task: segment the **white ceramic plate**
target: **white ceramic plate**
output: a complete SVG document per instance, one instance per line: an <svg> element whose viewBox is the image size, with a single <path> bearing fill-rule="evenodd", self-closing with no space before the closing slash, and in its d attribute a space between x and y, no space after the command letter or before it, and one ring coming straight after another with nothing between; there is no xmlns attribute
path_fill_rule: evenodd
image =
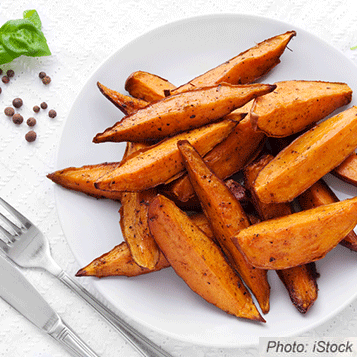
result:
<svg viewBox="0 0 357 357"><path fill-rule="evenodd" d="M267 38L291 30L296 30L297 34L281 58L281 63L261 80L267 83L290 79L320 80L346 82L356 91L357 81L357 67L336 50L312 35L288 24L258 17L233 15L213 15L184 20L163 26L142 36L119 50L103 63L87 82L75 101L64 128L58 154L57 168L121 160L124 145L116 143L93 144L92 139L96 133L101 132L122 117L122 113L100 93L96 85L97 80L111 88L125 93L124 83L129 74L136 70L143 70L157 74L179 85L262 41ZM300 334L319 325L332 317L357 296L357 254L339 246L316 264L321 275L318 280L319 298L306 316L301 315L291 303L286 291L274 272L269 273L271 288L271 311L265 316L267 324L251 322L233 317L206 302L190 290L171 268L155 273L134 278L116 277L101 279L89 278L101 294L117 308L131 318L140 323L173 338L207 346L238 347L257 344L261 336L284 336ZM98 200L56 186L57 207L61 223L69 244L80 266L84 266L122 241L119 225L118 204L107 200ZM331 177L326 177L340 198L357 195L356 189Z"/></svg>

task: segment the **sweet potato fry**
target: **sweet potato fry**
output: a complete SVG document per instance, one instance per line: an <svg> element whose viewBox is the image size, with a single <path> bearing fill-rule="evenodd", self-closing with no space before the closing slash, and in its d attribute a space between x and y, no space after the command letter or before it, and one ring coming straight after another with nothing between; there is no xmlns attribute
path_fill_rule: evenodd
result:
<svg viewBox="0 0 357 357"><path fill-rule="evenodd" d="M122 205L120 209L120 224L124 239L129 247L133 259L139 266L150 269L153 269L159 260L160 253L156 243L150 233L147 221L148 207L150 201L156 194L156 189L137 192L123 192L122 194L121 201Z"/></svg>
<svg viewBox="0 0 357 357"><path fill-rule="evenodd" d="M352 90L346 83L336 83L317 81L311 81L293 80L291 81L284 81L276 83L277 87L274 91L263 97L255 100L252 108L250 117L254 128L264 132L267 136L278 137L283 137L292 135L300 131L324 118L338 108L349 103L352 97Z"/></svg>
<svg viewBox="0 0 357 357"><path fill-rule="evenodd" d="M354 152L349 156L339 165L331 172L334 175L344 181L355 186L357 186L357 153Z"/></svg>
<svg viewBox="0 0 357 357"><path fill-rule="evenodd" d="M203 155L209 151L216 145L227 137L237 124L236 122L229 120L223 120L223 121L215 123L186 132L170 138L150 147L131 158L124 159L120 166L116 169L98 179L95 185L97 189L113 191L140 191L154 187L160 184L165 183L184 172L184 166L181 156L177 147L177 140L189 139L199 152Z"/></svg>
<svg viewBox="0 0 357 357"><path fill-rule="evenodd" d="M96 83L101 93L110 101L117 107L126 115L132 114L139 109L143 108L149 104L143 100L131 97L120 93L105 86L99 82Z"/></svg>
<svg viewBox="0 0 357 357"><path fill-rule="evenodd" d="M209 167L214 171L216 175L222 179L228 178L240 170L258 155L266 140L265 134L252 129L249 118L249 113L252 102L248 102L245 106L237 110L248 111L248 116L239 123L228 137L204 156L204 160ZM195 194L188 176L184 175L173 182L166 187L169 196L181 201L185 202L192 198Z"/></svg>
<svg viewBox="0 0 357 357"><path fill-rule="evenodd" d="M213 85L221 83L243 84L251 83L268 72L280 62L280 56L282 55L291 39L296 35L296 31L287 31L289 32L272 37L243 52L229 60L203 74L191 80L187 83L171 91L171 94L179 93L203 86Z"/></svg>
<svg viewBox="0 0 357 357"><path fill-rule="evenodd" d="M318 295L318 288L316 278L316 267L315 261L311 263L282 270L277 270L277 273L287 290L289 294L291 300L300 313L306 314L316 300Z"/></svg>
<svg viewBox="0 0 357 357"><path fill-rule="evenodd" d="M260 200L266 203L274 203L290 201L306 190L310 186L338 165L357 148L357 135L353 134L357 131L357 107L355 106L318 124L300 136L284 149L269 163L261 170L254 184L254 188Z"/></svg>
<svg viewBox="0 0 357 357"><path fill-rule="evenodd" d="M138 98L145 101L150 103L165 98L165 92L172 90L177 87L171 83L167 80L159 76L143 71L135 71L128 77L125 83L125 88L133 97Z"/></svg>
<svg viewBox="0 0 357 357"><path fill-rule="evenodd" d="M120 201L121 197L121 193L117 192L105 192L94 187L94 183L102 176L115 169L121 163L117 162L106 163L87 165L80 167L70 167L47 174L47 177L55 183L65 188L76 191L98 198L107 198Z"/></svg>
<svg viewBox="0 0 357 357"><path fill-rule="evenodd" d="M170 200L164 196L158 195L149 205L149 226L152 233L161 250L175 271L186 283L192 290L211 303L230 314L240 317L260 321L264 321L255 306L250 294L238 276L227 262L219 247L199 229L193 224L186 214L182 211Z"/></svg>
<svg viewBox="0 0 357 357"><path fill-rule="evenodd" d="M157 271L170 266L164 255L160 251L159 260L153 269L144 268L135 263L126 242L121 243L108 252L95 259L86 266L80 269L76 274L76 276L95 276L99 278L111 276L124 276L131 277L149 273L155 271Z"/></svg>
<svg viewBox="0 0 357 357"><path fill-rule="evenodd" d="M115 142L126 141L138 141L159 140L168 136L172 136L178 133L202 126L220 119L237 108L242 106L257 96L271 92L276 87L268 84L256 84L237 86L226 84L222 84L217 86L203 88L167 97L159 101L153 103L123 118L111 127L106 129L103 133L99 133L94 137L93 142L98 143L109 141Z"/></svg>
<svg viewBox="0 0 357 357"><path fill-rule="evenodd" d="M208 167L198 153L188 141L179 141L178 146L184 159L185 166L194 189L201 203L203 210L209 221L212 231L229 262L238 273L257 299L263 313L269 312L269 301L270 287L267 280L267 271L255 268L247 262L241 252L237 250L230 237L250 225L250 223L241 205L229 188Z"/></svg>
<svg viewBox="0 0 357 357"><path fill-rule="evenodd" d="M316 280L316 274L313 274L311 263L309 264L276 271L279 277L288 291L290 298L292 302L299 312L306 313L316 300L318 295L318 288ZM262 220L266 220L274 218L288 215L293 213L290 203L277 203L265 204L258 199L254 191L253 184L261 169L269 163L273 159L272 155L266 154L250 164L244 169L244 182L246 187L251 193L252 200L255 208Z"/></svg>
<svg viewBox="0 0 357 357"><path fill-rule="evenodd" d="M335 194L322 178L303 193L298 197L298 201L301 207L304 210L340 201ZM353 230L347 234L347 236L339 243L342 245L354 251L357 251L357 235Z"/></svg>
<svg viewBox="0 0 357 357"><path fill-rule="evenodd" d="M357 198L350 199L321 206L289 215L265 221L259 223L242 230L236 235L232 237L234 243L252 265L264 269L284 269L305 264L321 259L341 241L357 224Z"/></svg>

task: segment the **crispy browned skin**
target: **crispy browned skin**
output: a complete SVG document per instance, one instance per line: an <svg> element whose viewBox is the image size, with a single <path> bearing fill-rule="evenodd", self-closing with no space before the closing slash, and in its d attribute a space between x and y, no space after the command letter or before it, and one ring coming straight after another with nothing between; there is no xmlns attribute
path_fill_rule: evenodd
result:
<svg viewBox="0 0 357 357"><path fill-rule="evenodd" d="M322 258L338 244L357 224L357 198L353 198L342 201L295 213L281 217L264 221L240 231L238 234L232 237L235 244L246 257L249 262L258 268L267 269L284 269L309 263Z"/></svg>
<svg viewBox="0 0 357 357"><path fill-rule="evenodd" d="M280 62L280 57L283 53L291 39L296 35L296 31L289 31L287 32L270 38L243 52L231 59L214 68L172 91L172 94L186 91L195 88L222 83L241 84L251 83L268 72Z"/></svg>
<svg viewBox="0 0 357 357"><path fill-rule="evenodd" d="M131 97L120 93L105 86L99 82L96 83L101 93L117 107L126 115L131 114L137 110L145 107L148 103L143 100Z"/></svg>
<svg viewBox="0 0 357 357"><path fill-rule="evenodd" d="M229 136L203 157L208 166L222 179L229 177L240 170L257 156L266 140L265 134L254 130L250 124L249 113L235 128ZM170 196L175 198L183 202L187 201L195 195L193 188L187 175L185 175L170 184L166 188ZM242 110L242 112L249 112L252 102L248 102L244 107L236 110Z"/></svg>
<svg viewBox="0 0 357 357"><path fill-rule="evenodd" d="M101 190L118 191L140 191L151 188L166 182L184 172L184 166L181 156L177 147L177 141L184 139L190 140L199 152L203 155L209 151L216 145L227 137L237 124L236 122L229 120L218 122L183 133L165 140L144 150L130 158L124 159L121 165L107 175L102 176L95 184L96 188Z"/></svg>
<svg viewBox="0 0 357 357"><path fill-rule="evenodd" d="M357 107L355 106L318 124L300 136L284 149L269 163L261 170L254 184L254 188L260 200L266 203L275 203L291 201L339 164L357 148L357 135L354 134L357 130Z"/></svg>
<svg viewBox="0 0 357 357"><path fill-rule="evenodd" d="M147 102L152 102L157 101L165 97L165 92L172 90L177 87L171 83L167 80L159 76L143 71L135 71L128 77L125 83L125 88L133 97L138 98Z"/></svg>
<svg viewBox="0 0 357 357"><path fill-rule="evenodd" d="M80 269L76 274L76 276L95 276L99 278L111 276L123 276L132 277L160 270L169 267L170 265L162 253L160 253L158 262L153 269L144 268L136 264L130 252L130 250L126 242L123 242L116 246L110 251L93 260L93 261L86 266Z"/></svg>
<svg viewBox="0 0 357 357"><path fill-rule="evenodd" d="M331 172L333 174L342 180L355 186L357 186L357 154L354 152L349 156L339 165Z"/></svg>
<svg viewBox="0 0 357 357"><path fill-rule="evenodd" d="M277 273L287 290L289 294L291 300L300 313L305 314L311 307L316 300L318 296L318 288L315 274L316 270L315 264L314 262L307 264L299 266L282 270L277 270Z"/></svg>
<svg viewBox="0 0 357 357"><path fill-rule="evenodd" d="M121 193L115 192L104 192L95 188L94 183L102 176L115 169L120 164L118 161L113 163L106 163L87 165L80 167L70 167L47 174L47 177L55 183L65 188L76 191L98 198L107 198L115 200L121 200Z"/></svg>
<svg viewBox="0 0 357 357"><path fill-rule="evenodd" d="M250 223L239 201L221 179L216 176L208 167L198 153L188 141L179 141L178 146L184 159L185 165L187 171L193 187L201 203L202 208L209 221L213 232L229 262L238 273L257 299L263 313L269 312L269 303L270 287L267 280L267 271L255 268L247 262L241 252L237 250L230 237L236 234L242 229L248 227Z"/></svg>
<svg viewBox="0 0 357 357"><path fill-rule="evenodd" d="M340 201L328 185L321 179L320 179L302 194L298 198L299 203L302 209L308 209ZM354 251L357 251L357 235L353 230L347 234L347 236L339 243L342 245Z"/></svg>
<svg viewBox="0 0 357 357"><path fill-rule="evenodd" d="M316 280L316 276L313 272L310 265L303 265L299 266L277 271L278 276L283 282L295 307L302 313L306 313L316 300L318 295L318 289ZM250 192L254 206L259 215L262 220L266 220L294 213L289 203L266 204L261 202L256 196L253 188L253 184L258 174L264 166L265 166L273 159L272 155L266 154L250 164L244 169L244 181L245 185Z"/></svg>
<svg viewBox="0 0 357 357"><path fill-rule="evenodd" d="M248 291L239 277L227 262L219 247L199 229L194 225L186 214L182 211L170 200L164 196L158 195L149 205L149 224L151 232L163 253L175 271L186 283L192 290L211 303L230 314L240 317L260 321L264 321L256 308Z"/></svg>
<svg viewBox="0 0 357 357"><path fill-rule="evenodd" d="M112 142L131 141L146 141L150 140L155 141L185 131L202 126L220 119L237 108L242 106L257 96L271 92L275 87L274 85L264 84L255 84L240 86L235 86L227 84L223 84L212 87L206 87L175 95L170 96L149 105L123 118L111 127L106 129L103 133L99 133L94 137L93 142L98 143L110 141Z"/></svg>
<svg viewBox="0 0 357 357"><path fill-rule="evenodd" d="M346 83L336 83L317 81L290 80L276 83L277 87L274 91L263 97L255 100L251 112L251 119L253 127L257 130L263 131L267 136L278 137L283 137L295 134L324 118L338 108L349 103L352 97L352 90Z"/></svg>

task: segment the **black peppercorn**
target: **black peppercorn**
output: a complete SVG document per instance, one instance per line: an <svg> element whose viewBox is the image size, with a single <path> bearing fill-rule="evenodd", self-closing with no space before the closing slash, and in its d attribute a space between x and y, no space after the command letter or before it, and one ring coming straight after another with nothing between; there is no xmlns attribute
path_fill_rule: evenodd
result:
<svg viewBox="0 0 357 357"><path fill-rule="evenodd" d="M6 107L4 110L5 115L11 117L15 114L15 112L14 108L10 107Z"/></svg>
<svg viewBox="0 0 357 357"><path fill-rule="evenodd" d="M31 117L27 119L27 125L31 127L35 126L36 124L36 119L32 117Z"/></svg>
<svg viewBox="0 0 357 357"><path fill-rule="evenodd" d="M9 69L6 73L9 78L14 77L15 73L12 69Z"/></svg>
<svg viewBox="0 0 357 357"><path fill-rule="evenodd" d="M47 109L48 106L46 102L42 102L40 105L41 108L43 109Z"/></svg>
<svg viewBox="0 0 357 357"><path fill-rule="evenodd" d="M37 135L36 132L35 132L31 130L31 132L30 130L27 134L26 132L25 138L28 142L32 142L36 140Z"/></svg>
<svg viewBox="0 0 357 357"><path fill-rule="evenodd" d="M55 118L57 115L56 111L52 109L51 109L48 114L50 118Z"/></svg>
<svg viewBox="0 0 357 357"><path fill-rule="evenodd" d="M36 105L36 106L33 107L33 111L37 113L40 111L40 107Z"/></svg>
<svg viewBox="0 0 357 357"><path fill-rule="evenodd" d="M8 81L10 81L8 76L3 76L2 78L2 82L6 84L10 82Z"/></svg>
<svg viewBox="0 0 357 357"><path fill-rule="evenodd" d="M15 108L20 108L23 104L23 102L21 98L15 98L12 103Z"/></svg>
<svg viewBox="0 0 357 357"><path fill-rule="evenodd" d="M42 78L42 80L43 84L47 85L51 82L51 78L50 77L46 75L46 76Z"/></svg>
<svg viewBox="0 0 357 357"><path fill-rule="evenodd" d="M12 117L13 122L18 125L22 123L23 122L23 118L21 114L17 113L18 114L14 114Z"/></svg>

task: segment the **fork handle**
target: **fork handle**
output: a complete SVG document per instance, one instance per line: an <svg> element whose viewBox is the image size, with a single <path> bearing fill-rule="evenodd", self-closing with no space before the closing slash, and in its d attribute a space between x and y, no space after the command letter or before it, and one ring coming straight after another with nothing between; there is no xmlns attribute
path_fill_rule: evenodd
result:
<svg viewBox="0 0 357 357"><path fill-rule="evenodd" d="M89 292L82 286L69 276L63 269L57 276L64 284L84 299L106 319L115 329L119 331L126 340L144 357L173 357L150 340L133 328L122 319L116 315L99 301Z"/></svg>
<svg viewBox="0 0 357 357"><path fill-rule="evenodd" d="M48 333L49 335L62 344L73 356L82 357L98 357L98 355L87 345L60 319L59 320L54 329Z"/></svg>

